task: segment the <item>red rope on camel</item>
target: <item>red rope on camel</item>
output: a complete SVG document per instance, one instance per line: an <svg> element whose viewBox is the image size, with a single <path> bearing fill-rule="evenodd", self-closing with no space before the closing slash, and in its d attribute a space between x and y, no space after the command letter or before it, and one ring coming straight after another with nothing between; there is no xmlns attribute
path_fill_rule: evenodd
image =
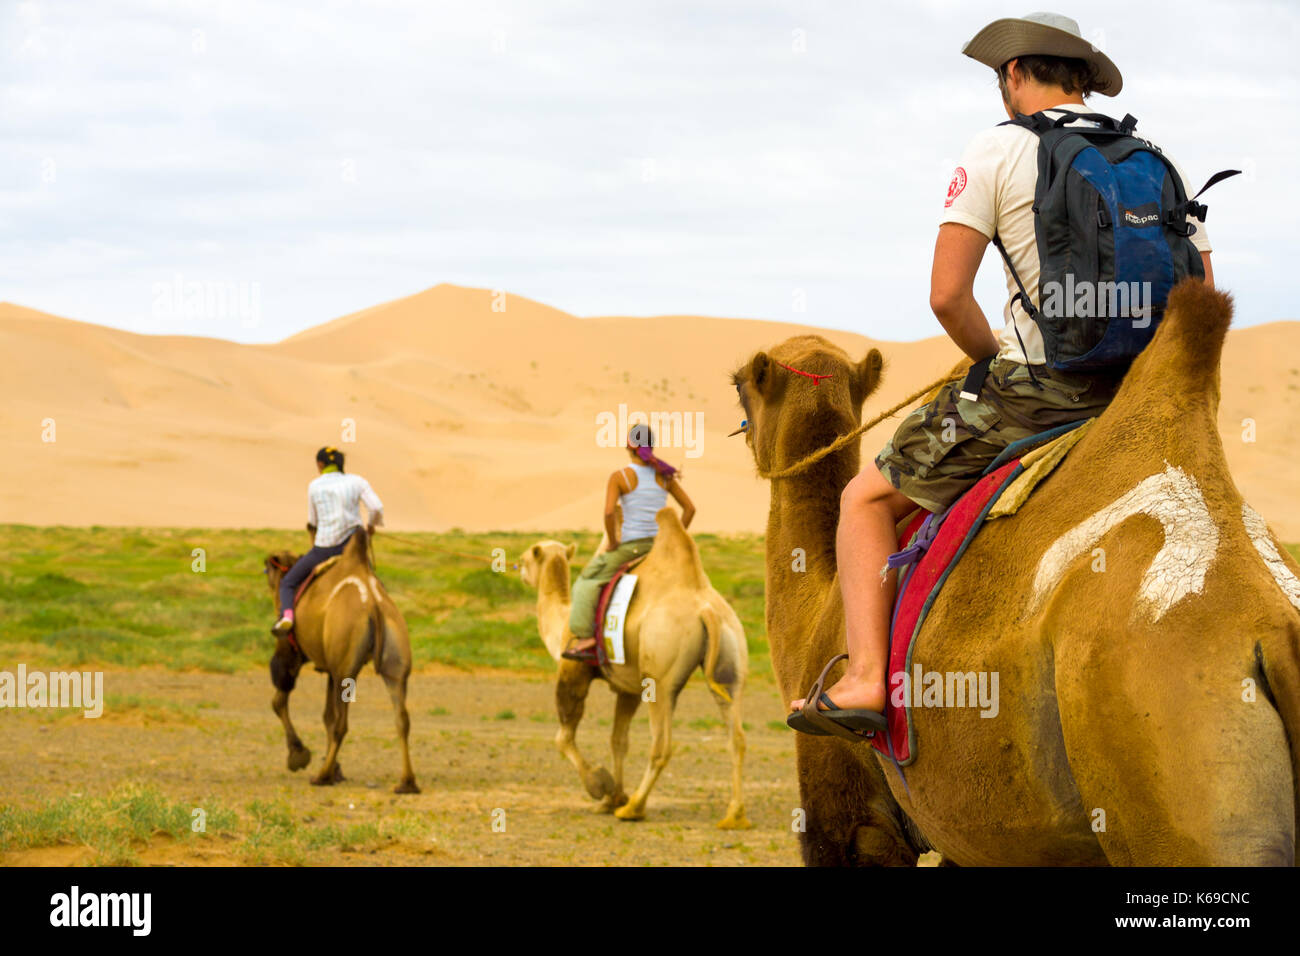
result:
<svg viewBox="0 0 1300 956"><path fill-rule="evenodd" d="M814 380L814 384L819 386L822 379L827 379L834 376L831 374L823 374L811 373L777 362L781 367L797 374Z"/></svg>

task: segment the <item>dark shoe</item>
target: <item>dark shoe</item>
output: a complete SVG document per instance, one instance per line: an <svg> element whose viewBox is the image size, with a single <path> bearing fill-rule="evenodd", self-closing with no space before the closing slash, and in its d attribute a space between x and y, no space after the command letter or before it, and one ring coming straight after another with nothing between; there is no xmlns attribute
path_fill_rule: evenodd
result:
<svg viewBox="0 0 1300 956"><path fill-rule="evenodd" d="M787 725L798 732L818 736L836 736L856 742L871 742L877 732L885 732L888 725L883 714L863 709L840 710L823 690L827 674L836 663L847 658L847 654L841 654L832 659L822 671L807 695L804 708L787 716ZM824 710L819 708L819 704L826 706Z"/></svg>
<svg viewBox="0 0 1300 956"><path fill-rule="evenodd" d="M592 664L598 664L599 660L597 654L597 644L594 639L589 647L578 649L572 645L561 653L561 657L570 660Z"/></svg>

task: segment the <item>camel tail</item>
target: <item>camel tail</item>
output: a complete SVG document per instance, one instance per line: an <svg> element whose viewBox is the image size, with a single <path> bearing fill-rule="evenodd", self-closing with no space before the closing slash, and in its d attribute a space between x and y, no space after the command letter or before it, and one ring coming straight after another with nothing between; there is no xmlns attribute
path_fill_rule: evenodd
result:
<svg viewBox="0 0 1300 956"><path fill-rule="evenodd" d="M706 605L701 610L701 618L705 626L707 638L706 655L704 665L704 674L709 687L712 691L726 701L731 702L732 698L726 689L715 680L715 670L721 647L721 623L715 608Z"/></svg>

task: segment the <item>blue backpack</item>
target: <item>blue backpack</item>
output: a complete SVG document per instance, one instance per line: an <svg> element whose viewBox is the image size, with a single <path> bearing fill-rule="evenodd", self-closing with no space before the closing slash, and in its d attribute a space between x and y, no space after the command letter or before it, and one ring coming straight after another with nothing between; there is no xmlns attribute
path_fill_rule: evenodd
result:
<svg viewBox="0 0 1300 956"><path fill-rule="evenodd" d="M1068 112L1056 119L1041 112L1000 123L1021 126L1039 136L1038 175L1034 204L1036 244L1040 262L1039 306L1035 308L998 235L993 239L1020 290L1014 297L1042 331L1048 367L1072 372L1125 369L1154 336L1171 288L1187 276L1204 278L1202 259L1190 239L1196 228L1186 220L1189 215L1204 223L1207 207L1195 201L1210 186L1241 171L1228 169L1215 174L1191 200L1174 166L1154 144L1132 135L1137 121L1129 114L1120 122L1100 114ZM1098 126L1065 126L1079 119L1095 122Z"/></svg>

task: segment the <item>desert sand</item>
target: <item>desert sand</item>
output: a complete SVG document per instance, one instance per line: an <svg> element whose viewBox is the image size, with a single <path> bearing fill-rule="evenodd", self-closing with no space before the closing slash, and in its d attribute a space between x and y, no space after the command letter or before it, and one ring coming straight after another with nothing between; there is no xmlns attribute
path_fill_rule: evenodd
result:
<svg viewBox="0 0 1300 956"><path fill-rule="evenodd" d="M348 469L365 475L384 500L387 526L394 530L598 528L606 474L626 460L621 449L600 445L602 415L618 417L619 409L700 415L703 428L693 448L665 447L660 456L684 468L684 483L700 509L694 531L763 530L768 495L740 438L725 438L741 421L729 373L756 349L814 330L858 357L875 345L886 355L886 380L867 405L868 416L951 368L959 353L942 335L916 342L874 342L854 333L765 321L687 316L581 318L524 298L448 284L316 326L273 345L245 345L211 338L141 335L0 303L0 342L6 362L0 385L0 452L4 461L0 523L208 527L302 527L315 448L332 443L346 450ZM1300 473L1293 451L1300 436L1300 322L1287 321L1233 330L1225 352L1219 425L1236 484L1285 541L1300 541L1300 518L1292 503ZM864 455L874 453L892 426L887 422L863 438Z"/></svg>

